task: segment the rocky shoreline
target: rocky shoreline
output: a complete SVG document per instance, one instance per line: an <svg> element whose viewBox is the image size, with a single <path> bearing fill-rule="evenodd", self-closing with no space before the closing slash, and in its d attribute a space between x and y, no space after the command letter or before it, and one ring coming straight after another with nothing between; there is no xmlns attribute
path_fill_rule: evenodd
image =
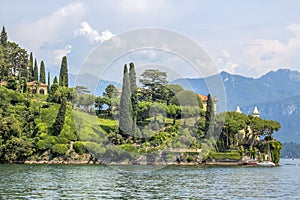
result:
<svg viewBox="0 0 300 200"><path fill-rule="evenodd" d="M243 162L237 161L230 161L226 162L222 161L215 161L213 162L209 161L205 161L201 163L197 162L163 162L145 163L121 162L103 162L92 160L74 160L70 161L62 160L48 160L50 161L42 160L37 161L35 160L25 160L27 161L17 162L10 162L7 164L41 164L50 165L54 164L54 165L58 164L75 165L153 165L172 166L176 166L174 165L183 166L238 166L243 165Z"/></svg>

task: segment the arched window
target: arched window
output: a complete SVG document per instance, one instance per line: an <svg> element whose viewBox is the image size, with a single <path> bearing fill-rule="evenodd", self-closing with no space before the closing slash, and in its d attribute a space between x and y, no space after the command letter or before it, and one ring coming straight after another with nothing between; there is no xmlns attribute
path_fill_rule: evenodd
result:
<svg viewBox="0 0 300 200"><path fill-rule="evenodd" d="M40 94L44 94L44 89L40 89L39 92Z"/></svg>

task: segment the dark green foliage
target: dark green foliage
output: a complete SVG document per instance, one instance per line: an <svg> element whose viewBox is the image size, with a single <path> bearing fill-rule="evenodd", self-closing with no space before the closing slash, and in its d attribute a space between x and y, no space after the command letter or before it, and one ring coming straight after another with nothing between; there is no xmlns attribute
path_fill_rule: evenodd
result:
<svg viewBox="0 0 300 200"><path fill-rule="evenodd" d="M210 94L208 94L207 99L207 104L205 116L205 134L206 138L211 138L213 136L214 132L214 116L215 114L213 102Z"/></svg>
<svg viewBox="0 0 300 200"><path fill-rule="evenodd" d="M203 104L201 99L197 94L192 91L188 90L184 90L179 92L170 100L170 104L173 104L179 106L199 106L201 109L203 106Z"/></svg>
<svg viewBox="0 0 300 200"><path fill-rule="evenodd" d="M104 91L103 96L108 98L110 99L118 95L117 93L118 93L117 89L113 84L109 84L105 89L105 93Z"/></svg>
<svg viewBox="0 0 300 200"><path fill-rule="evenodd" d="M29 60L28 65L28 77L27 77L29 81L33 81L34 73L34 66L33 55L31 51Z"/></svg>
<svg viewBox="0 0 300 200"><path fill-rule="evenodd" d="M158 100L161 99L163 93L162 91L164 86L168 83L167 79L167 75L166 72L162 72L158 70L151 69L145 71L141 74L142 78L138 80L143 84L143 88L145 88L141 91L145 97L146 96L149 95L150 100L153 102Z"/></svg>
<svg viewBox="0 0 300 200"><path fill-rule="evenodd" d="M173 118L173 124L174 126L177 118L181 113L181 107L179 106L175 106L177 105L170 104L167 108L167 113L171 116L169 117Z"/></svg>
<svg viewBox="0 0 300 200"><path fill-rule="evenodd" d="M241 159L241 157L238 151L234 151L230 152L218 152L220 153L214 152L210 152L209 157L209 158L221 161L224 160L228 160L237 161Z"/></svg>
<svg viewBox="0 0 300 200"><path fill-rule="evenodd" d="M53 82L53 83L50 88L49 97L49 99L53 97L55 93L59 86L58 83L57 77L55 75Z"/></svg>
<svg viewBox="0 0 300 200"><path fill-rule="evenodd" d="M63 128L65 119L66 112L67 106L67 99L65 98L63 98L61 104L61 105L58 112L55 122L53 125L52 130L52 134L56 136L60 134Z"/></svg>
<svg viewBox="0 0 300 200"><path fill-rule="evenodd" d="M67 62L67 58L65 55L62 59L60 71L59 78L59 86L63 86L68 87L68 71Z"/></svg>
<svg viewBox="0 0 300 200"><path fill-rule="evenodd" d="M9 89L13 90L17 90L18 86L18 85L14 77L10 77L7 82L7 86L5 86Z"/></svg>
<svg viewBox="0 0 300 200"><path fill-rule="evenodd" d="M128 72L127 65L124 66L123 83L121 97L120 101L120 105L119 124L119 130L121 134L128 137L132 132L132 126L133 122L132 117L132 106L131 101L130 82Z"/></svg>
<svg viewBox="0 0 300 200"><path fill-rule="evenodd" d="M113 100L114 99L118 96L118 92L116 87L114 85L110 84L105 88L105 92L103 93L103 97L98 97L97 101L95 101L96 105L94 105L98 108L98 112L96 113L100 114L100 112L99 111L103 109L101 108L105 105L107 105L107 109L106 110L107 116L112 116Z"/></svg>
<svg viewBox="0 0 300 200"><path fill-rule="evenodd" d="M103 114L104 111L102 110L104 105L106 104L106 99L102 97L97 97L96 96L95 101L96 114L99 115Z"/></svg>
<svg viewBox="0 0 300 200"><path fill-rule="evenodd" d="M8 46L3 49L4 51L4 56L5 64L4 71L3 73L7 80L7 77L11 76L15 77L18 82L18 86L20 86L22 78L27 78L28 72L27 66L28 64L28 55L26 50L20 47L19 46L18 44L11 42L8 41L7 45ZM20 89L20 87L17 88Z"/></svg>
<svg viewBox="0 0 300 200"><path fill-rule="evenodd" d="M35 58L34 65L34 70L33 77L33 81L38 81L39 80L38 77L38 73L39 75L38 70L37 60Z"/></svg>
<svg viewBox="0 0 300 200"><path fill-rule="evenodd" d="M34 122L34 111L28 109L28 103L25 99L22 93L11 90L4 87L0 87L0 162L15 161L24 161L27 157L32 155L35 151L34 140L35 133L34 132L35 123Z"/></svg>
<svg viewBox="0 0 300 200"><path fill-rule="evenodd" d="M47 82L48 88L48 92L49 94L51 85L50 80L50 72L48 72L48 76L47 77L48 81Z"/></svg>
<svg viewBox="0 0 300 200"><path fill-rule="evenodd" d="M168 105L170 104L170 102L175 95L181 91L185 90L180 85L176 84L168 84L164 86L163 86L161 90L162 94L161 98L163 99L160 99Z"/></svg>
<svg viewBox="0 0 300 200"><path fill-rule="evenodd" d="M79 141L73 143L73 148L75 151L77 153L81 155L81 154L86 153L87 150L86 147L83 142Z"/></svg>
<svg viewBox="0 0 300 200"><path fill-rule="evenodd" d="M56 144L54 145L53 145L51 149L53 154L58 156L60 155L64 155L66 154L68 150L68 146L65 144Z"/></svg>
<svg viewBox="0 0 300 200"><path fill-rule="evenodd" d="M0 39L0 43L4 48L5 46L6 48L8 39L6 31L4 25L2 28Z"/></svg>
<svg viewBox="0 0 300 200"><path fill-rule="evenodd" d="M5 57L4 55L4 51L2 46L0 46L0 83L2 79L3 81L4 76L4 72L6 67Z"/></svg>
<svg viewBox="0 0 300 200"><path fill-rule="evenodd" d="M47 83L50 88L50 83L51 85L50 81L51 77L50 79L50 72L48 72L48 74L47 79L48 79Z"/></svg>
<svg viewBox="0 0 300 200"><path fill-rule="evenodd" d="M24 79L23 84L23 92L26 93L28 92L27 79Z"/></svg>
<svg viewBox="0 0 300 200"><path fill-rule="evenodd" d="M275 164L279 164L281 150L282 148L282 144L278 141L273 141L269 143L270 145L270 151L272 159L272 160Z"/></svg>
<svg viewBox="0 0 300 200"><path fill-rule="evenodd" d="M136 75L135 68L133 63L130 63L129 75L130 85L131 96L132 114L132 118L133 122L132 131L133 136L135 137L136 133L136 129L137 113L137 109L138 97L137 92Z"/></svg>
<svg viewBox="0 0 300 200"><path fill-rule="evenodd" d="M45 62L41 61L40 68L40 77L39 82L46 84L44 83L46 83L45 68L44 63Z"/></svg>

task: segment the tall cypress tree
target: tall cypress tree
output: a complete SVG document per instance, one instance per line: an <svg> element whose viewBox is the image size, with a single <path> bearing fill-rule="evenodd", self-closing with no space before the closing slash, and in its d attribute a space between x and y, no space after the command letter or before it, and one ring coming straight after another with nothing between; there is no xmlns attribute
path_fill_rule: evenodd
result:
<svg viewBox="0 0 300 200"><path fill-rule="evenodd" d="M53 83L50 88L50 92L49 93L51 97L56 91L59 85L58 86L58 81L56 76L55 75L53 82Z"/></svg>
<svg viewBox="0 0 300 200"><path fill-rule="evenodd" d="M39 80L40 82L45 84L46 83L45 70L44 62L42 61L41 60L40 69L40 79Z"/></svg>
<svg viewBox="0 0 300 200"><path fill-rule="evenodd" d="M30 55L29 60L28 66L29 64L28 69L29 73L28 74L28 79L29 81L33 81L34 74L34 70L33 66L34 64L33 59L33 55L31 51Z"/></svg>
<svg viewBox="0 0 300 200"><path fill-rule="evenodd" d="M59 86L64 86L68 87L68 73L67 62L67 58L65 55L62 59L61 68L60 67L59 82Z"/></svg>
<svg viewBox="0 0 300 200"><path fill-rule="evenodd" d="M60 134L63 128L64 124L65 118L67 107L67 100L64 96L62 99L62 100L58 113L56 117L56 119L52 127L53 132L53 136L54 135L56 136Z"/></svg>
<svg viewBox="0 0 300 200"><path fill-rule="evenodd" d="M0 82L1 82L5 75L4 71L5 71L6 66L4 65L6 65L5 58L3 50L3 47L0 46Z"/></svg>
<svg viewBox="0 0 300 200"><path fill-rule="evenodd" d="M7 43L8 39L6 31L4 26L3 26L0 37L0 43L3 47L7 47Z"/></svg>
<svg viewBox="0 0 300 200"><path fill-rule="evenodd" d="M23 85L24 83L23 88L23 93L27 93L28 92L27 79L24 79Z"/></svg>
<svg viewBox="0 0 300 200"><path fill-rule="evenodd" d="M207 104L205 116L205 134L208 139L212 137L214 132L214 112L215 114L213 102L210 94L208 94L207 99Z"/></svg>
<svg viewBox="0 0 300 200"><path fill-rule="evenodd" d="M38 77L38 68L37 61L35 58L34 65L34 69L33 73L34 71L33 76L33 81L38 81L39 80Z"/></svg>
<svg viewBox="0 0 300 200"><path fill-rule="evenodd" d="M48 94L50 90L50 83L51 85L50 80L50 72L48 72L48 77L47 75L48 82L47 80L48 88Z"/></svg>
<svg viewBox="0 0 300 200"><path fill-rule="evenodd" d="M132 134L134 135L134 139L136 139L136 127L137 111L137 107L138 99L137 92L136 75L134 64L135 63L130 63L129 75L130 83L131 98L132 112L132 121L133 119Z"/></svg>
<svg viewBox="0 0 300 200"><path fill-rule="evenodd" d="M127 66L126 64L124 67L123 81L121 97L120 102L120 106L119 125L119 131L121 135L126 136L128 137L132 132L132 123L133 125L132 118L132 114L131 116L132 109L131 100L130 83Z"/></svg>

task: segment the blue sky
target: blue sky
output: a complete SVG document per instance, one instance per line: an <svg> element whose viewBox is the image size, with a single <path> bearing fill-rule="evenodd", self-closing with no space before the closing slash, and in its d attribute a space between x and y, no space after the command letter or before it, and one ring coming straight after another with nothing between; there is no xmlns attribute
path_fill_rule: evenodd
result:
<svg viewBox="0 0 300 200"><path fill-rule="evenodd" d="M93 50L112 38L129 31L149 27L172 30L189 38L203 48L215 65L217 71L225 71L251 77L258 77L271 70L282 68L288 68L300 71L300 1L290 0L283 1L279 0L254 0L250 1L230 0L190 0L184 1L156 0L152 1L146 0L130 0L108 1L97 0L77 1L66 0L24 1L11 0L3 3L0 8L0 21L6 28L10 40L19 43L23 48L33 52L38 61L44 60L48 68L54 71L59 69L61 57L67 55L71 73L78 73ZM182 66L184 62L173 59L172 65L176 67ZM186 70L185 77L198 77L195 73ZM146 52L153 55L144 62L148 64L150 58L155 59L155 52ZM118 79L109 73L105 79ZM140 55L140 60L144 55Z"/></svg>

